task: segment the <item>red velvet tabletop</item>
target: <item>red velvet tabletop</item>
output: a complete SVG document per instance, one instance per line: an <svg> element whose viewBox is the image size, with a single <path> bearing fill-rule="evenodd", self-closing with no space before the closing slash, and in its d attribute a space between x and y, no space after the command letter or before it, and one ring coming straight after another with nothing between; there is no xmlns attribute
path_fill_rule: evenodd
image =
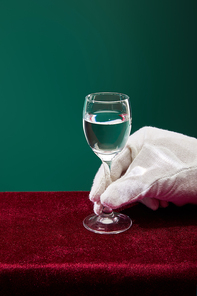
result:
<svg viewBox="0 0 197 296"><path fill-rule="evenodd" d="M177 207L171 204L168 208L152 211L140 203L122 211L131 217L134 226L122 234L105 235L97 234L90 232L84 228L82 222L85 217L92 213L92 204L88 198L88 192L47 192L13 193L0 193L0 295L87 295L99 296L108 295L174 295L196 295L197 277L197 206L189 205L182 207Z"/></svg>

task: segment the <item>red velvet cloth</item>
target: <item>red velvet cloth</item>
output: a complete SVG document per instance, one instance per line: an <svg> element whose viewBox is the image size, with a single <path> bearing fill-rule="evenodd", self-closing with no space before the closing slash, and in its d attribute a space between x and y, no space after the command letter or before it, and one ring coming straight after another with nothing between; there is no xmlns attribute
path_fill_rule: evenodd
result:
<svg viewBox="0 0 197 296"><path fill-rule="evenodd" d="M95 234L86 230L82 224L82 219L92 212L92 205L88 198L88 192L45 192L13 193L0 193L0 295L87 295L101 296L106 295L185 295L196 295L197 275L197 206L189 205L179 208L172 205L165 209L160 209L154 212L140 204L135 205L122 211L130 216L133 221L133 226L126 232L115 235L105 235Z"/></svg>

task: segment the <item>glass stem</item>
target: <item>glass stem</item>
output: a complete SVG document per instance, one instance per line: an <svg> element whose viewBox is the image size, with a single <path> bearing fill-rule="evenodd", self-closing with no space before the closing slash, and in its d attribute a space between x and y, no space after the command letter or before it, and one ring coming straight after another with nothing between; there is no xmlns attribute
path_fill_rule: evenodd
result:
<svg viewBox="0 0 197 296"><path fill-rule="evenodd" d="M113 161L104 161L102 162L107 164L107 169L104 165L104 170L106 182L106 187L110 186L109 185L107 181L108 177L108 173L110 177L111 162ZM113 212L111 208L106 206L104 206L102 212L104 214L111 214ZM108 172L106 171L108 168Z"/></svg>
<svg viewBox="0 0 197 296"><path fill-rule="evenodd" d="M109 171L109 173L111 169L111 165L112 161L102 161L104 162L108 165ZM106 171L105 172L106 174Z"/></svg>

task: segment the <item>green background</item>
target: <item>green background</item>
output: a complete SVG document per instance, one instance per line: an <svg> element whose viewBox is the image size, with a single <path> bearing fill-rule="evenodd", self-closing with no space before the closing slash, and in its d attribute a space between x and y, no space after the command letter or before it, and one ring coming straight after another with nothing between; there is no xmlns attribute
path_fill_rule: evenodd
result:
<svg viewBox="0 0 197 296"><path fill-rule="evenodd" d="M100 161L91 150L85 140L82 128L82 110L85 95L92 92L103 91L114 91L126 93L130 96L133 110L133 132L145 125L149 125L171 130L197 137L196 121L197 69L197 0L191 0L93 0L17 0L0 0L0 191L68 191L89 190L95 173L100 165Z"/></svg>

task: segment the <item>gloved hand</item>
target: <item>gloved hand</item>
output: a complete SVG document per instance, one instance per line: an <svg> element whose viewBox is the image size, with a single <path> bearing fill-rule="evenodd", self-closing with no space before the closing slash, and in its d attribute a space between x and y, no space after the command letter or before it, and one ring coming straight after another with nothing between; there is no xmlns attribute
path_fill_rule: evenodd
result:
<svg viewBox="0 0 197 296"><path fill-rule="evenodd" d="M197 204L197 139L173 132L151 127L144 127L139 130L130 136L125 148L116 156L112 162L111 169L111 175L106 164L101 165L94 179L89 197L94 204L94 210L97 215L102 211L103 206L107 206L114 209L139 201L143 203L150 208L156 210L159 206L166 207L170 201L179 207L188 203Z"/></svg>

